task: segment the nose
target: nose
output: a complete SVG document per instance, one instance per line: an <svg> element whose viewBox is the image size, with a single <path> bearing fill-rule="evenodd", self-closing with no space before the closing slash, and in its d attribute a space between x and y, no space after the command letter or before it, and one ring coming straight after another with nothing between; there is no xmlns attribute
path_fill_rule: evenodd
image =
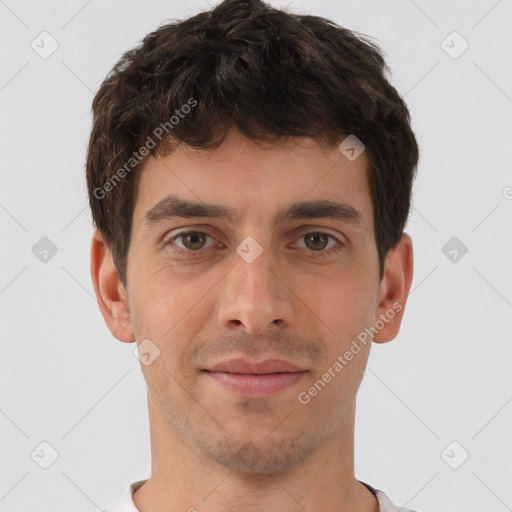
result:
<svg viewBox="0 0 512 512"><path fill-rule="evenodd" d="M220 325L225 328L232 330L240 329L252 334L259 334L271 329L283 328L293 323L295 312L293 301L294 295L287 285L285 276L280 274L275 265L271 266L271 259L270 250L266 249L250 264L236 254L234 256L234 267L225 277L221 285L218 306L218 317Z"/></svg>

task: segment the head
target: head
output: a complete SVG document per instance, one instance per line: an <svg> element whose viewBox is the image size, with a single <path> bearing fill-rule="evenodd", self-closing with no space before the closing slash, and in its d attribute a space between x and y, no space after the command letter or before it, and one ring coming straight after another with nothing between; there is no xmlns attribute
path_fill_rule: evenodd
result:
<svg viewBox="0 0 512 512"><path fill-rule="evenodd" d="M142 364L150 396L171 429L213 460L234 468L265 471L283 469L302 462L340 428L362 378L371 342L387 342L397 335L412 277L412 243L405 231L419 152L406 105L386 77L387 70L381 50L367 38L322 18L283 12L257 0L226 0L207 12L159 27L132 50L125 53L104 81L93 102L93 125L87 157L87 183L95 228L91 264L94 286L104 318L115 337L126 342L149 340L151 365ZM215 364L237 357L255 361L281 358L303 370L296 383L270 396L241 396L211 377ZM343 141L362 143L360 156L345 152ZM276 429L286 410L291 418ZM338 359L351 350L350 361Z"/></svg>

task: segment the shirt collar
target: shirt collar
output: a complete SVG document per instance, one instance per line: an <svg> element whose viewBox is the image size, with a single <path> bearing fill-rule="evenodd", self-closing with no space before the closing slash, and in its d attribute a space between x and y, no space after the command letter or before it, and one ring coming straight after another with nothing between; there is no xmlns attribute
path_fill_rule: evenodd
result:
<svg viewBox="0 0 512 512"><path fill-rule="evenodd" d="M119 508L111 509L111 512L140 512L135 506L132 495L137 490L148 480L146 479L136 481L130 484L122 500ZM367 487L377 498L380 512L415 512L410 509L400 508L393 504L387 495L382 491L373 487L365 482L358 481ZM103 512L109 512L108 510Z"/></svg>

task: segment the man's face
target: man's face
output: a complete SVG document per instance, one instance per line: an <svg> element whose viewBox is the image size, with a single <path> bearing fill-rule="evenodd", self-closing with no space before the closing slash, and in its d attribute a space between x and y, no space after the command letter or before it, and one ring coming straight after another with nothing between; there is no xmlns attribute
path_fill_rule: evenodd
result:
<svg viewBox="0 0 512 512"><path fill-rule="evenodd" d="M149 339L161 352L151 364L142 366L150 395L172 431L212 459L230 468L267 471L285 469L304 460L332 436L339 435L364 373L371 340L339 372L332 369L362 331L376 322L379 297L378 260L374 234L373 211L367 180L367 159L365 153L351 162L336 148L327 149L311 138L296 138L292 144L261 148L232 129L220 147L210 152L192 150L184 146L161 160L151 159L141 173L134 211L127 270L128 300L132 326L138 343ZM203 205L212 203L233 211L233 217L189 216L172 215L170 196ZM351 207L360 214L359 220L349 213L331 216L332 209L311 210L311 204L276 218L297 202L328 201ZM317 393L306 393L331 367L330 380L317 386Z"/></svg>

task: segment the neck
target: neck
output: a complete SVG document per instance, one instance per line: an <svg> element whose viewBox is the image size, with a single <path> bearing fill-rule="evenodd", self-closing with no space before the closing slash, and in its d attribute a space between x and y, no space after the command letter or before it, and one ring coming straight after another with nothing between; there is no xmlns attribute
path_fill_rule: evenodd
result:
<svg viewBox="0 0 512 512"><path fill-rule="evenodd" d="M325 512L379 512L377 498L355 478L353 459L355 399L347 409L345 419L329 439L304 462L287 470L275 473L261 473L239 472L218 464L182 438L148 394L152 459L152 472L148 481L133 494L134 504L140 512L170 512L178 511L201 512L223 512L227 511L250 512L264 510L268 512L302 512L306 510L321 510Z"/></svg>

